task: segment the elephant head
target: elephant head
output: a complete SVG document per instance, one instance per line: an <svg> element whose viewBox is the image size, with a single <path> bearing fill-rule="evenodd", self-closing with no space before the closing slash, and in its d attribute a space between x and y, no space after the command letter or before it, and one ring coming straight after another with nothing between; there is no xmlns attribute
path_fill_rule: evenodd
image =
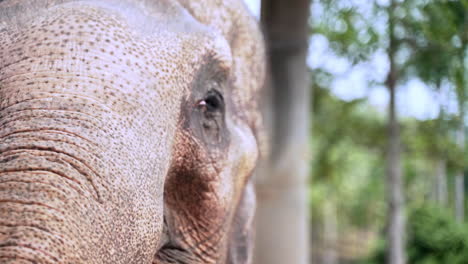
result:
<svg viewBox="0 0 468 264"><path fill-rule="evenodd" d="M255 201L251 176L263 148L261 117L258 104L265 71L262 38L256 24L240 1L230 0L0 0L0 263L249 263L251 227Z"/></svg>

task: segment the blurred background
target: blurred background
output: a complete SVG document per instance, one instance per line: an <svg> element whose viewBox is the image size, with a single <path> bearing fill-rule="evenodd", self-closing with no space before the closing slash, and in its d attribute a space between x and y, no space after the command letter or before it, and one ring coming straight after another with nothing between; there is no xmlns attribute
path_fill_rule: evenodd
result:
<svg viewBox="0 0 468 264"><path fill-rule="evenodd" d="M457 264L468 263L467 183L464 178L468 173L467 115L468 83L468 0L287 0L245 0L252 12L259 20L265 33L271 70L269 94L265 95L268 130L272 136L271 157L261 167L257 176L258 207L255 264L313 263L318 264L365 263Z"/></svg>

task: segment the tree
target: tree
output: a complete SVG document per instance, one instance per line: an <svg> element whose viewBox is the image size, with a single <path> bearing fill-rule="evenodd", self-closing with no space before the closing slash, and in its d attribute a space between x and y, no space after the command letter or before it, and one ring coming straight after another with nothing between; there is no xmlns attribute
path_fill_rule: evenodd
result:
<svg viewBox="0 0 468 264"><path fill-rule="evenodd" d="M446 81L455 92L459 111L458 124L453 141L457 142L458 148L458 154L462 156L457 158L455 164L456 169L454 195L456 218L462 222L464 218L464 199L465 201L463 155L465 147L465 119L468 78L468 0L460 1L430 1L419 5L417 9L421 11L422 16L407 16L405 26L411 32L405 40L413 50L414 57L407 62L407 67L412 68L417 76L426 82L431 84L439 90L442 82ZM443 162L443 157L454 150L446 148L439 152L439 162ZM444 123L444 110L442 106L440 120Z"/></svg>
<svg viewBox="0 0 468 264"><path fill-rule="evenodd" d="M464 219L464 208L465 192L463 156L465 145L465 113L468 84L467 77L468 72L467 68L468 52L468 1L465 0L461 1L438 1L430 2L424 6L423 10L428 22L425 25L424 35L427 41L430 45L422 48L422 53L426 53L430 49L438 48L437 53L430 56L437 58L440 63L436 66L432 67L444 67L440 71L444 73L445 77L451 84L455 91L459 110L458 126L456 133L455 140L458 146L459 152L462 156L456 164L454 196L455 204L455 215L458 221L462 222ZM446 21L444 27L434 21ZM430 64L424 67L429 68Z"/></svg>
<svg viewBox="0 0 468 264"><path fill-rule="evenodd" d="M397 53L402 49L401 42L395 34L398 20L395 14L397 8L401 7L400 3L392 0L388 6L381 6L374 2L374 13L366 17L358 11L358 6L351 6L345 1L329 1L323 0L322 2L327 8L324 12L332 13L330 21L321 22L319 33L326 35L333 45L331 46L337 54L345 56L355 64L367 60L374 54L375 50L384 50L387 56L389 68L385 83L390 95L388 114L386 181L388 211L387 216L388 220L387 229L388 263L395 264L405 264L404 243L404 196L400 155L400 130L397 117L396 92L397 86L403 81L400 77L401 71L401 65L396 62ZM385 30L381 30L372 23L365 22L375 20L382 15L387 18ZM363 33L368 37L362 38Z"/></svg>
<svg viewBox="0 0 468 264"><path fill-rule="evenodd" d="M366 252L367 245L372 242L361 235L364 234L374 234L382 218L377 217L382 198L382 184L380 180L383 175L381 168L383 162L381 157L383 153L385 127L383 118L363 99L344 101L333 95L328 88L331 75L320 70L313 70L313 133L312 146L313 154L311 174L311 184L312 236L312 263L339 263L351 260ZM355 240L359 236L359 243Z"/></svg>
<svg viewBox="0 0 468 264"><path fill-rule="evenodd" d="M394 264L405 264L405 252L404 236L405 230L404 207L404 195L403 190L400 148L400 132L396 110L396 91L398 79L398 71L395 59L398 49L398 45L395 33L395 22L396 18L394 14L397 5L395 0L391 0L390 4L387 8L388 20L388 41L389 43L387 51L390 66L386 82L390 94L389 111L388 128L387 167L386 180L387 186L388 216L387 238L388 248L387 263Z"/></svg>

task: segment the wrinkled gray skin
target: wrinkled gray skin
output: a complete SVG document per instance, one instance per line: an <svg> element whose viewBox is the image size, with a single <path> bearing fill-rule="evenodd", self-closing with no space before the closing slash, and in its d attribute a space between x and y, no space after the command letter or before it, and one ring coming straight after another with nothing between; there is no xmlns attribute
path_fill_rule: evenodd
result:
<svg viewBox="0 0 468 264"><path fill-rule="evenodd" d="M96 0L92 1L50 0L0 0L0 263L249 263L251 256L251 227L255 201L250 178L258 158L262 153L261 119L257 103L264 76L264 54L261 36L254 20L249 16L240 0Z"/></svg>

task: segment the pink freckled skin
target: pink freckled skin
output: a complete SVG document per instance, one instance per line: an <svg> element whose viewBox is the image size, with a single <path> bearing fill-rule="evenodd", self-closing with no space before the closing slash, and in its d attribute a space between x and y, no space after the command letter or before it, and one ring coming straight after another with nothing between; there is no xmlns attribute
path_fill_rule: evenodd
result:
<svg viewBox="0 0 468 264"><path fill-rule="evenodd" d="M251 226L255 203L250 177L259 156L266 155L259 104L265 72L262 38L255 21L251 18L240 0L165 0L159 1L125 0L48 1L44 0L3 0L0 6L0 262L13 263L159 263L251 263Z"/></svg>

